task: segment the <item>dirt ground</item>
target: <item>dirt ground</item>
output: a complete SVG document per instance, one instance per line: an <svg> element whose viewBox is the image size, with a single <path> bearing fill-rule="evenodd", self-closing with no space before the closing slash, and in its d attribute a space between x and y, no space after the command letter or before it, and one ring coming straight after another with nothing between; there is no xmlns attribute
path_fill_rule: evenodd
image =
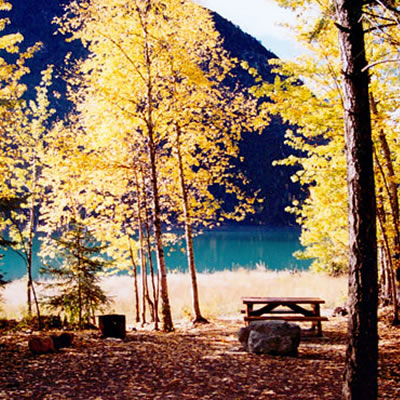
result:
<svg viewBox="0 0 400 400"><path fill-rule="evenodd" d="M301 340L298 358L248 354L242 350L236 334L244 322L240 319L220 319L194 328L188 323L175 324L176 331L168 334L152 331L150 327L128 332L125 339L102 339L98 331L87 331L75 334L73 345L50 354L32 355L28 348L29 333L18 333L2 332L0 336L0 399L15 400L27 399L54 400L68 399L79 400L186 399L219 399L228 400L251 399L292 400L297 399L336 400L340 398L344 363L346 319L342 317L331 317L329 321L323 324L324 339L306 334ZM384 322L380 322L380 338L379 399L400 399L400 328L394 328Z"/></svg>

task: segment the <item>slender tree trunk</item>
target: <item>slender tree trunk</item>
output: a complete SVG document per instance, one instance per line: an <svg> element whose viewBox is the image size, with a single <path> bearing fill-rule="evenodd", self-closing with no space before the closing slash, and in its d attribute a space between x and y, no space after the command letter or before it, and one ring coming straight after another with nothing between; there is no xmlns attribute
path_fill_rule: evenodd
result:
<svg viewBox="0 0 400 400"><path fill-rule="evenodd" d="M194 316L193 323L209 323L202 315L200 309L199 296L195 263L193 243L193 238L190 212L189 207L188 196L185 178L184 169L182 158L180 138L181 134L180 127L176 125L176 147L179 171L179 175L182 197L182 206L184 219L185 231L186 250L189 270L190 271L192 291L192 301Z"/></svg>
<svg viewBox="0 0 400 400"><path fill-rule="evenodd" d="M78 287L78 323L79 329L82 329L83 325L82 320L82 310L83 306L82 297L82 285L81 280L82 280L81 276L81 272L79 272Z"/></svg>
<svg viewBox="0 0 400 400"><path fill-rule="evenodd" d="M152 313L153 311L152 319L155 324L154 329L157 330L159 329L158 323L160 322L158 313L159 295L159 279L157 279L157 284L155 281L154 265L152 259L152 250L151 243L150 234L148 230L148 226L146 226L146 234L147 254L147 258L149 261L149 266L151 278L152 292L153 298L153 302Z"/></svg>
<svg viewBox="0 0 400 400"><path fill-rule="evenodd" d="M83 329L83 295L82 290L83 272L84 274L83 267L83 263L82 261L83 255L81 251L83 245L80 238L81 234L80 229L79 231L79 236L77 239L78 250L77 254L78 268L78 323L79 329Z"/></svg>
<svg viewBox="0 0 400 400"><path fill-rule="evenodd" d="M140 321L140 313L139 294L138 287L137 270L137 266L135 260L135 258L131 244L131 240L128 236L129 246L130 256L132 264L133 270L134 286L135 306L135 319L138 324Z"/></svg>
<svg viewBox="0 0 400 400"><path fill-rule="evenodd" d="M32 275L31 268L28 263L27 270L27 301L28 313L28 317L31 318L32 316L32 300L31 296L32 292L32 287L33 285L31 275Z"/></svg>
<svg viewBox="0 0 400 400"><path fill-rule="evenodd" d="M382 167L380 168L385 185L388 194L394 233L392 257L393 271L400 271L400 230L399 226L400 222L400 217L398 194L393 163L389 146L384 130L380 130L378 137L388 176L386 177ZM399 307L397 303L397 296L393 296L396 303L394 305L392 321L393 325L400 325L399 312ZM379 118L377 106L373 96L371 94L371 108L374 115Z"/></svg>
<svg viewBox="0 0 400 400"><path fill-rule="evenodd" d="M39 303L37 295L36 290L33 283L31 288L35 304L38 320L38 328L40 331L43 327L42 320L41 316Z"/></svg>
<svg viewBox="0 0 400 400"><path fill-rule="evenodd" d="M147 258L150 264L151 262L151 257L149 258L146 257L145 252L145 243L146 237L144 234L145 227L145 223L142 217L142 211L144 204L144 198L142 198L142 193L138 191L138 214L140 229L139 233L140 251L139 249L142 268L142 290L143 312L143 324L146 319L145 312L146 314L146 300L149 305L151 317L154 323L154 304L150 297L149 292L148 285L148 281ZM152 270L152 263L151 268ZM138 178L137 181L138 184ZM144 187L143 190L144 193Z"/></svg>
<svg viewBox="0 0 400 400"><path fill-rule="evenodd" d="M380 303L385 305L389 303L390 296L388 288L387 271L387 265L386 259L387 259L385 247L385 243L378 243L378 272L380 269L379 290L379 299ZM379 276L379 271L378 274Z"/></svg>
<svg viewBox="0 0 400 400"><path fill-rule="evenodd" d="M400 250L398 240L399 240L398 233L398 228L396 234L396 227L399 223L395 220L396 210L396 203L397 205L397 214L398 216L398 211L397 190L395 187L395 199L390 200L392 215L392 220L395 230L393 250L395 255L393 255L385 227L387 223L386 215L383 206L383 199L378 202L377 213L381 228L385 239L386 249L386 253L388 257L386 264L387 268L386 269L391 296L390 297L393 309L392 325L399 325L399 309L398 298L396 290L396 281L395 272L400 271L398 263L399 259L399 252ZM375 150L375 159L385 187L390 199L392 197L391 193L393 189L387 178ZM390 151L387 145L384 152ZM391 179L394 183L394 175L391 175ZM393 167L390 159L391 170Z"/></svg>
<svg viewBox="0 0 400 400"><path fill-rule="evenodd" d="M147 280L147 263L145 253L145 240L143 232L144 230L144 224L142 216L143 203L142 194L142 185L140 185L139 180L137 174L135 174L136 183L137 191L137 213L139 224L139 255L141 268L142 286L142 323L145 324L146 322L146 301L149 303L151 310L152 317L154 313L153 309L153 305L150 298L149 299Z"/></svg>
<svg viewBox="0 0 400 400"><path fill-rule="evenodd" d="M147 276L147 270L146 259L144 253L143 227L141 223L140 222L139 233L139 254L141 270L142 286L142 324L146 324L146 298L147 284L146 286L147 280L146 281Z"/></svg>
<svg viewBox="0 0 400 400"><path fill-rule="evenodd" d="M160 213L161 213L159 196L158 191L158 186L156 165L155 156L155 147L153 143L150 148L151 170L151 176L153 196L154 222L154 232L156 244L156 254L157 264L160 276L161 292L161 300L162 330L166 332L173 331L174 327L173 326L171 311L169 299L167 277L167 271L162 240L162 234Z"/></svg>
<svg viewBox="0 0 400 400"><path fill-rule="evenodd" d="M154 271L154 267L152 257L151 235L150 232L150 214L147 205L147 198L146 193L143 189L143 203L145 211L145 218L144 227L145 227L147 250L147 257L149 261L149 265L151 278L152 292L153 296L154 306L153 312L154 312L153 318L155 325L154 327L157 331L159 328L158 324L159 322L158 306L159 304L159 274L157 274L157 283L155 282Z"/></svg>
<svg viewBox="0 0 400 400"><path fill-rule="evenodd" d="M163 331L169 332L174 330L169 299L167 276L167 271L162 240L161 212L158 182L158 176L156 155L155 130L153 119L153 103L156 101L153 96L152 52L149 46L149 36L147 31L146 10L143 10L139 15L144 34L143 43L143 54L145 62L146 70L147 102L146 107L146 121L147 129L148 151L150 166L150 173L153 198L153 216L154 234L156 245L156 255L158 270L160 275L161 295L161 304L162 326Z"/></svg>
<svg viewBox="0 0 400 400"><path fill-rule="evenodd" d="M174 330L169 299L167 276L167 271L162 240L161 211L158 184L156 157L156 147L154 141L153 125L151 119L152 114L149 110L148 117L149 117L148 124L149 153L150 163L151 182L153 198L153 217L154 233L156 248L156 256L158 269L160 276L161 300L162 331L169 332Z"/></svg>
<svg viewBox="0 0 400 400"><path fill-rule="evenodd" d="M35 227L35 204L36 182L37 177L36 172L36 164L34 161L33 170L34 172L32 180L33 181L33 185L30 203L29 218L29 232L27 254L27 272L28 282L27 286L28 298L28 316L31 317L32 315L32 301L31 294L33 295L38 321L38 326L40 331L42 328L42 323L39 303L37 297L36 292L34 286L32 274L33 260L33 243Z"/></svg>
<svg viewBox="0 0 400 400"><path fill-rule="evenodd" d="M349 242L350 246L349 269L349 312L348 339L344 377L343 393L345 400L377 400L378 392L377 378L378 352L377 313L378 296L377 273L376 222L376 208L373 161L373 149L371 135L371 121L369 101L369 82L368 71L363 70L367 65L365 54L364 34L362 23L362 0L335 0L343 74L344 119L346 140L348 190L349 198Z"/></svg>
<svg viewBox="0 0 400 400"><path fill-rule="evenodd" d="M385 277L385 281L386 291L392 303L393 309L394 314L397 315L398 311L397 304L397 296L395 284L395 280L394 271L391 253L387 235L384 226L384 219L378 207L377 212L379 224L381 228L383 238L384 248L384 267L383 274Z"/></svg>
<svg viewBox="0 0 400 400"><path fill-rule="evenodd" d="M32 266L33 245L34 225L34 217L35 219L34 210L34 195L32 192L31 197L29 215L29 233L27 251L27 294L28 316L29 318L32 317L32 298L33 289Z"/></svg>

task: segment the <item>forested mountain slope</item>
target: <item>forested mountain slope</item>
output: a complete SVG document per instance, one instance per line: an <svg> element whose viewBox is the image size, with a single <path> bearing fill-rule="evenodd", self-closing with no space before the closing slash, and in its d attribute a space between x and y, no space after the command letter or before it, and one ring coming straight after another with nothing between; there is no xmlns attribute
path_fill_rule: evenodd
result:
<svg viewBox="0 0 400 400"><path fill-rule="evenodd" d="M294 224L293 217L285 212L284 208L289 205L292 198L299 195L297 186L290 181L290 176L294 170L287 167L272 167L272 161L286 157L290 150L284 145L283 138L286 128L279 119L275 119L261 134L255 133L245 133L240 148L243 161L236 166L248 176L252 190L260 190L260 196L265 198L265 202L259 205L256 214L248 217L245 223L258 224L273 226L282 226ZM25 39L23 46L30 46L39 41L43 43L43 47L28 64L31 69L31 73L25 80L31 88L40 82L40 73L49 63L55 66L56 76L54 81L53 90L62 94L65 93L65 85L61 77L63 73L65 56L70 52L74 58L85 56L85 51L79 43L67 43L62 35L55 33L57 26L51 23L54 17L63 13L63 5L69 0L12 0L13 10L5 15L11 19L11 25L7 27L7 32L21 32ZM230 52L233 57L247 61L250 66L256 68L264 80L271 81L275 78L269 68L268 59L275 58L274 54L267 50L255 39L230 22L214 12L215 25L223 39L224 47ZM69 103L61 95L61 99L52 96L53 105L57 111L57 116L61 118L69 109ZM254 79L245 70L239 69L235 73L235 77L241 85L248 87L254 84Z"/></svg>

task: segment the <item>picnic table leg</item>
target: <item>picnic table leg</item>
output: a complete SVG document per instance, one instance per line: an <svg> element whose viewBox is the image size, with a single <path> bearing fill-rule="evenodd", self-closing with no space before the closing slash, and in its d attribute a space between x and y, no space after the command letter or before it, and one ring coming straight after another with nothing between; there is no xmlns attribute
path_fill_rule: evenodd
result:
<svg viewBox="0 0 400 400"><path fill-rule="evenodd" d="M317 335L320 337L322 337L322 322L320 321L318 321L317 326L318 324L317 331Z"/></svg>
<svg viewBox="0 0 400 400"><path fill-rule="evenodd" d="M246 306L246 316L249 317L250 315L250 313L253 309L253 304L251 304L247 303ZM246 326L248 326L250 322L251 321L246 320Z"/></svg>
<svg viewBox="0 0 400 400"><path fill-rule="evenodd" d="M313 322L312 330L313 329L314 331L316 327L317 329L317 334L320 338L322 335L322 325L321 320ZM313 304L313 313L316 317L320 317L320 305L318 304Z"/></svg>

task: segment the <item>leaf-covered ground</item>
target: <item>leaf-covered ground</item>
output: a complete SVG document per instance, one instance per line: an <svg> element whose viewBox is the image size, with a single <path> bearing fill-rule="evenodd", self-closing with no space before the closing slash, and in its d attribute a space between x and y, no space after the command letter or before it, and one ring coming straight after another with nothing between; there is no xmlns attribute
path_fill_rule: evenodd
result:
<svg viewBox="0 0 400 400"><path fill-rule="evenodd" d="M242 349L236 336L238 330L244 323L240 320L215 320L208 324L196 328L183 324L177 325L175 333L165 334L145 329L127 333L126 339L101 339L96 330L76 334L72 347L62 349L53 354L35 355L30 353L27 343L28 334L3 332L0 337L0 399L15 400L25 399L50 400L72 399L78 400L183 399L271 399L275 400L292 399L327 399L336 400L340 398L344 358L346 321L342 316L323 324L325 339L308 336L301 341L298 358L247 354ZM400 329L380 323L380 399L400 399Z"/></svg>

